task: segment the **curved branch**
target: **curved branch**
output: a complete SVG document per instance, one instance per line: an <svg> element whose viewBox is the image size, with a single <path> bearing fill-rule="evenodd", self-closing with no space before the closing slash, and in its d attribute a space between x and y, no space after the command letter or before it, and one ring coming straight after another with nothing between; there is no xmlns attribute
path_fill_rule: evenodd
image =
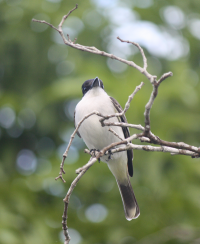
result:
<svg viewBox="0 0 200 244"><path fill-rule="evenodd" d="M145 55L143 50L138 43L133 42L126 40L128 41L123 40L119 37L116 38L118 39L122 42L130 43L136 46L139 50L142 56L143 60L143 69L146 70L148 65L147 64L147 59Z"/></svg>
<svg viewBox="0 0 200 244"><path fill-rule="evenodd" d="M60 178L64 183L67 182L63 179L62 175L65 174L64 167L64 163L66 158L67 158L69 150L71 146L73 140L78 131L79 127L80 127L84 120L95 114L99 116L103 117L103 115L97 111L93 111L93 112L85 116L78 124L76 128L72 134L70 138L70 140L67 147L65 152L64 152L62 161L60 165L60 171L58 177L55 178L55 180L58 180Z"/></svg>
<svg viewBox="0 0 200 244"><path fill-rule="evenodd" d="M133 61L129 61L106 52L100 50L95 47L86 46L76 43L75 42L76 38L74 41L71 41L68 34L67 35L68 39L67 40L65 36L62 27L64 22L73 11L78 8L78 5L76 3L76 7L71 10L67 15L63 16L63 17L58 27L59 28L57 28L51 24L43 20L40 20L32 19L32 21L41 23L49 25L49 26L57 31L58 31L62 38L64 43L69 46L76 49L83 51L89 52L95 54L100 55L113 59L117 60L130 66L131 66L136 69L141 73L145 75L150 81L152 84L157 77L150 74L147 70L147 60L143 50L140 46L140 45L134 42L126 41L122 40L121 38L117 37L121 42L125 42L130 43L136 46L139 50L143 58L144 65L145 66L141 67L134 62Z"/></svg>
<svg viewBox="0 0 200 244"><path fill-rule="evenodd" d="M71 185L64 199L63 198L64 204L64 210L62 218L63 219L62 223L64 235L65 236L65 240L64 244L68 244L69 243L71 238L70 237L68 232L67 221L67 217L69 201L71 195L78 182L81 178L86 172L97 160L97 158L90 158L89 162L86 165L88 166L84 168L74 180L71 184Z"/></svg>

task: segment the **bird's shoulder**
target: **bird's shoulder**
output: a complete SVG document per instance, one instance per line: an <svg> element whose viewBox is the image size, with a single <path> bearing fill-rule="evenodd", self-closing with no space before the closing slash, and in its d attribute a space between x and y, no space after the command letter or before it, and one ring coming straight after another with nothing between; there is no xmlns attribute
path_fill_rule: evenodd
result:
<svg viewBox="0 0 200 244"><path fill-rule="evenodd" d="M110 99L118 113L120 113L124 110L123 109L119 103L115 98L111 97L110 98ZM125 115L121 115L123 116L120 116L122 122L128 123L127 122L127 120Z"/></svg>
<svg viewBox="0 0 200 244"><path fill-rule="evenodd" d="M133 150L129 150L127 151L128 165L128 171L130 176L132 177L133 175L133 167L132 163L133 157ZM115 99L112 97L110 97L111 100L114 106L118 113L120 113L124 110L123 109L116 99ZM129 128L127 127L122 127L123 133L124 133L124 137L126 138L130 137L130 135ZM127 122L127 120L125 115L124 114L122 115L118 118L120 122L128 123Z"/></svg>

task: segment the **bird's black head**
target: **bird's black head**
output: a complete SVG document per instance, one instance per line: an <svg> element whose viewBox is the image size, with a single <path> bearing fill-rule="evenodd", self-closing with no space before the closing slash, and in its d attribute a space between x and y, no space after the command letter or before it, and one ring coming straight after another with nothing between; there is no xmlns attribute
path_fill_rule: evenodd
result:
<svg viewBox="0 0 200 244"><path fill-rule="evenodd" d="M96 78L87 80L83 83L82 88L83 97L90 89L92 89L94 87L99 87L103 89L104 89L104 86L102 80L100 80L97 76Z"/></svg>

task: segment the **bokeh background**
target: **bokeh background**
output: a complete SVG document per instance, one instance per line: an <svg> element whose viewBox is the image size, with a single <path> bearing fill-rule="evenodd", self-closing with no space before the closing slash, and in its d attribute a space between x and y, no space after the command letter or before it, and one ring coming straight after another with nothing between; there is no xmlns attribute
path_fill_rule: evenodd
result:
<svg viewBox="0 0 200 244"><path fill-rule="evenodd" d="M84 45L93 46L143 65L141 55L135 47L118 41L116 36L140 43L144 50L148 59L148 71L154 75L160 76L165 72L172 71L174 76L164 81L151 111L151 131L163 139L171 141L182 141L196 146L200 146L200 86L199 82L200 66L200 0L183 1L163 0L86 0L82 1L58 0L0 0L0 153L0 244L28 244L63 243L62 227L63 199L75 175L75 170L87 162L89 156L83 153L85 146L81 138L75 138L65 165L66 175L64 176L66 184L54 180L58 173L62 156L74 128L73 117L74 107L81 98L81 85L86 80L97 76L103 80L106 91L124 106L128 97L140 82L144 81L145 85L135 97L127 114L129 123L144 124L144 107L149 98L152 88L148 80L136 70L116 61L66 47L56 31L45 25L31 22L32 18L43 19L57 26L63 16L78 3L78 9L70 15L64 25L65 34L69 34L71 39L78 37L77 42ZM173 156L166 154L134 151L134 176L131 180L141 211L140 217L130 222L125 219L121 198L115 181L105 163L96 163L79 182L72 195L69 207L68 225L71 237L71 244L121 244L200 243L200 160L182 156ZM131 129L131 133L137 132Z"/></svg>

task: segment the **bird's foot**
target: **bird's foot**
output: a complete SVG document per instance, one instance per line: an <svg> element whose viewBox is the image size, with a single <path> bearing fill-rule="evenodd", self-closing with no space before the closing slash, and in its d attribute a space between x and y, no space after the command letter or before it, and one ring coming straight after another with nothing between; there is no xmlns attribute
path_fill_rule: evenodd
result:
<svg viewBox="0 0 200 244"><path fill-rule="evenodd" d="M108 153L108 159L106 161L112 160L111 154L112 156L113 154L109 148Z"/></svg>
<svg viewBox="0 0 200 244"><path fill-rule="evenodd" d="M96 157L98 151L99 152L101 151L98 149L92 149L91 148L90 153L92 157ZM98 158L99 164L100 162L100 158Z"/></svg>

